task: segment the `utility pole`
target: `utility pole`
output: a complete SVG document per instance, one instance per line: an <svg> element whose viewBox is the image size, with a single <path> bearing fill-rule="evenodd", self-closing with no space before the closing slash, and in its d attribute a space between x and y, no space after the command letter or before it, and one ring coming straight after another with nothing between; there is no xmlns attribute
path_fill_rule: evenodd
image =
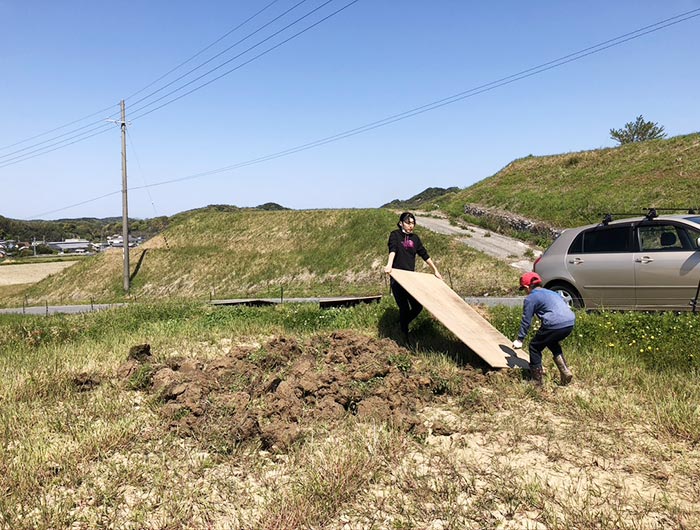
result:
<svg viewBox="0 0 700 530"><path fill-rule="evenodd" d="M127 184L126 140L126 128L125 103L123 99L121 102L121 129L122 159L122 215L123 231L122 229L124 263L123 268L123 283L124 291L128 294L130 287L129 247L128 209Z"/></svg>

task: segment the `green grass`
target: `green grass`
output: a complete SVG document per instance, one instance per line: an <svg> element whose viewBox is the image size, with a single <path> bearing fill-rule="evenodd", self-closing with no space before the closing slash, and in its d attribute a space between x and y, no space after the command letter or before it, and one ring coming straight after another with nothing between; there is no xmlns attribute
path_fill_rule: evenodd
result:
<svg viewBox="0 0 700 530"><path fill-rule="evenodd" d="M606 212L640 212L647 207L666 208L700 207L700 196L697 191L700 180L700 134L695 133L668 139L629 144L620 147L545 156L530 156L513 161L496 174L460 191L432 200L442 209L457 218L464 218L464 204L478 204L521 215L559 228L563 228L598 222Z"/></svg>
<svg viewBox="0 0 700 530"><path fill-rule="evenodd" d="M116 250L87 258L67 270L49 277L36 284L6 291L1 304L7 306L85 303L96 302L172 300L201 300L233 298L373 295L385 292L388 287L383 269L388 253L386 246L389 232L395 228L396 215L384 209L363 210L265 211L243 210L228 211L204 210L180 215L162 235L131 251L130 260L132 280L128 299L123 295L123 254ZM434 260L457 291L467 295L512 293L518 274L507 265L442 235L419 229L419 233ZM428 271L427 266L418 258L417 270Z"/></svg>
<svg viewBox="0 0 700 530"><path fill-rule="evenodd" d="M139 391L148 372L139 372L123 382L114 375L133 344L150 343L156 363L176 354L205 361L222 355L222 340L253 344L275 336L305 338L348 328L370 336L398 336L397 314L391 298L380 303L325 311L309 304L287 304L270 307L215 307L194 303L139 304L91 314L42 317L0 315L0 519L0 528L141 527L339 528L347 522L397 528L425 528L438 518L453 527L494 527L507 519L530 518L553 528L649 528L649 517L660 517L666 527L698 523L700 516L692 507L700 493L693 485L700 431L696 413L700 404L698 346L691 339L699 321L692 314L578 313L576 331L563 345L576 379L571 387L557 388L550 358L543 391L536 391L514 370L474 377L480 368L450 333L424 313L412 328L419 347L388 359L404 374L425 366L436 398L444 400L444 422L455 434L441 442L414 438L381 424L359 424L350 420L330 431L325 424L286 454L270 455L245 445L216 454L202 451L202 442L170 431L158 411L159 404ZM621 488L612 496L608 484L634 473L639 478L672 473L666 494L647 501ZM533 447L542 464L604 473L557 486L532 472ZM511 338L517 329L520 309L500 307L489 312L494 325ZM685 504L672 496L684 483ZM85 391L84 380L100 381L94 389ZM469 457L478 445L485 454Z"/></svg>

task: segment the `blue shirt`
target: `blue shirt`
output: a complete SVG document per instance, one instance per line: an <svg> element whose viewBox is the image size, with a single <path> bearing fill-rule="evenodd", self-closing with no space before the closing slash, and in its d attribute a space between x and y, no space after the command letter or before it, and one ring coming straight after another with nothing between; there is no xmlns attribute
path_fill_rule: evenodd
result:
<svg viewBox="0 0 700 530"><path fill-rule="evenodd" d="M559 329L575 325L575 315L569 306L559 294L553 291L542 288L536 288L524 299L523 312L518 338L520 340L524 339L529 330L533 316L534 314L540 319L542 328L549 329Z"/></svg>

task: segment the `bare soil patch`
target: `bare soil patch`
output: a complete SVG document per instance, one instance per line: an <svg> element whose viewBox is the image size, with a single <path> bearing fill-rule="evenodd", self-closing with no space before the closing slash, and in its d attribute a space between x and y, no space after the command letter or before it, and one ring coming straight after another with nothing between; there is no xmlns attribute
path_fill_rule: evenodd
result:
<svg viewBox="0 0 700 530"><path fill-rule="evenodd" d="M390 339L377 339L350 332L336 332L326 336L315 337L302 345L293 339L278 337L259 347L249 346L232 348L227 355L205 363L199 360L175 357L162 364L153 364L147 389L161 396L161 412L172 428L183 434L191 434L213 446L258 442L266 449L276 451L284 450L322 423L331 424L352 414L359 419L385 422L402 431L420 435L428 433L418 414L425 404L441 400L447 389L447 381ZM147 344L132 348L131 359L120 368L121 377L131 381L149 362L150 355L144 355ZM485 376L479 371L467 369L459 381L460 393L480 384Z"/></svg>
<svg viewBox="0 0 700 530"><path fill-rule="evenodd" d="M57 273L77 263L77 261L55 261L57 262L39 263L26 263L0 266L0 286L36 283L50 275Z"/></svg>
<svg viewBox="0 0 700 530"><path fill-rule="evenodd" d="M557 528L654 530L662 528L700 528L700 491L697 484L700 448L683 440L659 437L652 424L607 425L562 406L562 402L583 402L602 390L575 383L567 387L547 386L538 392L522 380L517 370L484 373L469 367L446 368L387 339L371 338L349 330L300 340L280 336L258 345L227 345L222 353L195 359L176 355L157 363L147 344L135 346L117 373L124 384L149 394L164 425L203 455L220 455L211 465L226 476L225 484L245 484L235 495L239 509L219 500L209 486L198 485L197 499L209 495L203 504L222 507L211 528L469 528L538 529ZM314 454L325 444L346 444L341 434L350 418L368 429L367 441L355 447L358 454L377 435L370 432L378 425L390 425L400 440L383 452L371 449L373 468L359 490L341 496L343 501L320 516L318 526L305 523L284 525L268 513L272 508L289 511L296 492L310 468L297 468L301 455ZM232 469L226 455L236 458L236 448L249 447L265 460L257 474L240 462ZM90 390L100 382L79 378L73 383L80 388ZM342 466L332 472L344 477L355 476ZM326 447L328 455L338 455Z"/></svg>

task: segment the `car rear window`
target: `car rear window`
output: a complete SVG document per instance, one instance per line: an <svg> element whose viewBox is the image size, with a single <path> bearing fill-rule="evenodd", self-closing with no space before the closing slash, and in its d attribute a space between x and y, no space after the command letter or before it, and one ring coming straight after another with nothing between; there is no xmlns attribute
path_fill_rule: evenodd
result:
<svg viewBox="0 0 700 530"><path fill-rule="evenodd" d="M631 251L631 230L630 226L616 226L614 227L598 227L585 231L578 235L572 243L569 250L569 254L627 252Z"/></svg>

